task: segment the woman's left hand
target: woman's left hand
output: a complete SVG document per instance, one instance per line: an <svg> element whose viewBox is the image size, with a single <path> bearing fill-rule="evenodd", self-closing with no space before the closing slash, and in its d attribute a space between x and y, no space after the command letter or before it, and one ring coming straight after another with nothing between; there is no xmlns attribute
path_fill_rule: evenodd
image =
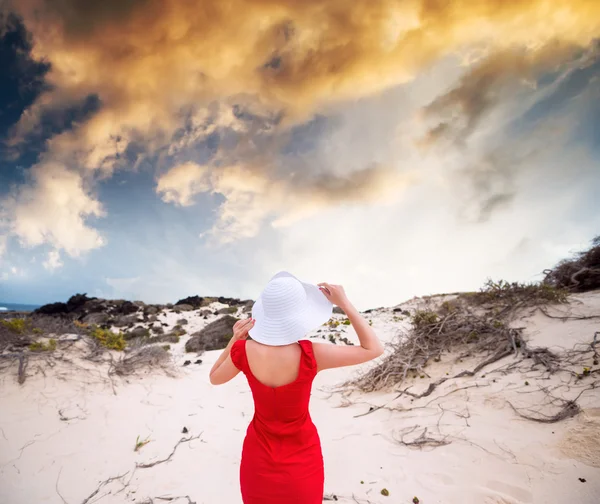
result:
<svg viewBox="0 0 600 504"><path fill-rule="evenodd" d="M239 320L234 324L233 328L233 332L232 341L242 340L247 339L248 335L248 331L253 327L255 322L253 318L247 318L249 319Z"/></svg>

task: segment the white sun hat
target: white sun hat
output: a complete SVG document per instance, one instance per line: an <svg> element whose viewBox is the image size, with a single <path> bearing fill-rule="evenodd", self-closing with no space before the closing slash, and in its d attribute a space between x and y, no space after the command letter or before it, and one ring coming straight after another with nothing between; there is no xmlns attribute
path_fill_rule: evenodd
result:
<svg viewBox="0 0 600 504"><path fill-rule="evenodd" d="M303 282L290 273L283 271L273 276L254 304L252 310L252 317L256 321L249 333L253 340L266 345L279 346L295 343L309 332L326 322L331 318L333 306L316 285Z"/></svg>

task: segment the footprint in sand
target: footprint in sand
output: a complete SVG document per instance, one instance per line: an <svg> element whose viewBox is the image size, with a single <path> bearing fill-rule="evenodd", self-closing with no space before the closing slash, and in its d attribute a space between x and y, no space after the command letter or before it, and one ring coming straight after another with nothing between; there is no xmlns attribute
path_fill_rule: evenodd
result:
<svg viewBox="0 0 600 504"><path fill-rule="evenodd" d="M575 425L566 432L559 444L560 450L564 456L577 460L585 464L593 467L600 468L600 408L586 409L577 419Z"/></svg>
<svg viewBox="0 0 600 504"><path fill-rule="evenodd" d="M494 497L501 500L494 501L500 504L515 504L516 502L523 503L527 503L532 502L533 496L529 490L498 481L492 481L487 482L486 488L505 495ZM510 499L515 499L514 501Z"/></svg>
<svg viewBox="0 0 600 504"><path fill-rule="evenodd" d="M494 497L487 497L483 504L519 504L515 501L504 497L492 496Z"/></svg>

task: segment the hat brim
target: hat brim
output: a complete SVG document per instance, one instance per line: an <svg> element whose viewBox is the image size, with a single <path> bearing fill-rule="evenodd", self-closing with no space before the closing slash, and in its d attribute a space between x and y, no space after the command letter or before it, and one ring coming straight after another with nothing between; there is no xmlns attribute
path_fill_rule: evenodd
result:
<svg viewBox="0 0 600 504"><path fill-rule="evenodd" d="M290 273L280 272L274 276L271 280L282 277L290 277L300 282L306 293L306 299L302 306L298 306L287 318L274 320L269 318L264 313L261 296L257 299L252 308L252 317L256 321L249 333L253 340L266 345L277 346L292 344L303 338L307 333L325 323L332 317L333 305L325 296L316 285L303 282Z"/></svg>

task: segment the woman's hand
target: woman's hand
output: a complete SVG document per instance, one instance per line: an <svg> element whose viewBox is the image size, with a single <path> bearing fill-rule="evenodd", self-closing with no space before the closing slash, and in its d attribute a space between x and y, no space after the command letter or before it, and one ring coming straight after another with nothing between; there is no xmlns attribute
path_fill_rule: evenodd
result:
<svg viewBox="0 0 600 504"><path fill-rule="evenodd" d="M319 283L318 285L321 291L326 296L329 301L343 309L344 309L350 305L350 302L347 297L343 287L340 285L335 285L323 282L325 283Z"/></svg>
<svg viewBox="0 0 600 504"><path fill-rule="evenodd" d="M253 318L247 318L249 319L239 320L234 324L233 328L233 332L232 341L234 342L238 340L242 340L247 339L248 335L248 331L253 327L255 322Z"/></svg>

